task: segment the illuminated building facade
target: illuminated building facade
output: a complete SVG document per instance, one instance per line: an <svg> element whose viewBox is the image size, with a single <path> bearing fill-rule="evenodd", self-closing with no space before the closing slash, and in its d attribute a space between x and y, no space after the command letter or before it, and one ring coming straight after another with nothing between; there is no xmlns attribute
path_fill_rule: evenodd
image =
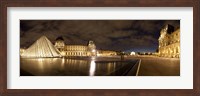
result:
<svg viewBox="0 0 200 96"><path fill-rule="evenodd" d="M159 40L158 38L159 44L159 48L158 48L159 50L158 55L162 57L177 58L181 57L180 56L180 28L179 28L175 30L174 31L174 27L168 24L169 25L167 25L161 30Z"/></svg>
<svg viewBox="0 0 200 96"><path fill-rule="evenodd" d="M80 45L67 45L64 47L64 51L62 52L63 54L61 55L66 56L88 56L88 52L87 49L88 51L88 46Z"/></svg>
<svg viewBox="0 0 200 96"><path fill-rule="evenodd" d="M130 55L136 55L136 52L131 52Z"/></svg>
<svg viewBox="0 0 200 96"><path fill-rule="evenodd" d="M97 56L113 56L117 55L117 52L116 51L104 50L99 50L98 49Z"/></svg>
<svg viewBox="0 0 200 96"><path fill-rule="evenodd" d="M96 56L97 54L96 50L96 46L94 42L93 41L89 41L88 45L87 46L85 45L68 45L64 43L64 39L62 37L58 37L56 40L55 45L54 45L60 52L62 56Z"/></svg>
<svg viewBox="0 0 200 96"><path fill-rule="evenodd" d="M64 39L62 37L58 37L56 40L55 45L54 45L59 51L63 51L65 46Z"/></svg>

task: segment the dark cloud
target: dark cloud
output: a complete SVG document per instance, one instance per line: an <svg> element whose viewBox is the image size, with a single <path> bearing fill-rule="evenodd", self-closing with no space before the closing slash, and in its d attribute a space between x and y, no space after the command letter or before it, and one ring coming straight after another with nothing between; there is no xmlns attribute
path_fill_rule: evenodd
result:
<svg viewBox="0 0 200 96"><path fill-rule="evenodd" d="M114 50L131 51L137 50L146 51L155 51L158 46L158 36L159 38L161 28L166 24L170 24L176 27L180 27L180 21L178 20L21 20L20 23L20 47L27 47L29 46L40 37L40 36L45 35L53 42L55 42L55 39L59 36L63 36L64 39L66 44L81 44L86 45L89 40L93 40L95 42L98 49Z"/></svg>

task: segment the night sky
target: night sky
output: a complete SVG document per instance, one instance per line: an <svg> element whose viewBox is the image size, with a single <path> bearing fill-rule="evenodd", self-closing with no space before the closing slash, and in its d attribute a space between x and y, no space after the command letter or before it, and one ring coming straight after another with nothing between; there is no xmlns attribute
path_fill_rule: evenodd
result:
<svg viewBox="0 0 200 96"><path fill-rule="evenodd" d="M56 38L60 36L64 37L65 43L65 44L76 45L76 44L87 45L87 44L89 40L93 40L95 42L97 49L108 50L122 51L126 51L131 52L129 51L144 52L155 52L158 47L158 40L160 33L161 28L166 24L168 24L172 25L176 28L180 27L180 21L178 20L20 20L20 47L23 48L27 48L33 43L40 37L44 35L53 43L54 43Z"/></svg>

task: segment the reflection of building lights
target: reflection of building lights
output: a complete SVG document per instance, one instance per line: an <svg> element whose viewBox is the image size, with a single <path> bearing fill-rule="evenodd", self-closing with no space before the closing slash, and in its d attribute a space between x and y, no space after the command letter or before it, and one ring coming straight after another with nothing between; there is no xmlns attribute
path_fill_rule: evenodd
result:
<svg viewBox="0 0 200 96"><path fill-rule="evenodd" d="M61 66L64 67L65 62L65 58L62 58L62 61Z"/></svg>
<svg viewBox="0 0 200 96"><path fill-rule="evenodd" d="M53 58L53 62L54 62L59 58Z"/></svg>
<svg viewBox="0 0 200 96"><path fill-rule="evenodd" d="M38 60L39 67L42 71L44 67L43 66L43 59L41 58L38 59Z"/></svg>
<svg viewBox="0 0 200 96"><path fill-rule="evenodd" d="M39 58L38 61L41 62L44 60L41 58Z"/></svg>
<svg viewBox="0 0 200 96"><path fill-rule="evenodd" d="M90 64L90 69L89 74L90 76L94 76L95 74L95 69L96 65L94 60L92 60Z"/></svg>

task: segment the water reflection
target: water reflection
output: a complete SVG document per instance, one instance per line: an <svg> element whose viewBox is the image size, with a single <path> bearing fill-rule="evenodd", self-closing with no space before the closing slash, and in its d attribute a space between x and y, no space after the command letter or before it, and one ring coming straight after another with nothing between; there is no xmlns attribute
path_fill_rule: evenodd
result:
<svg viewBox="0 0 200 96"><path fill-rule="evenodd" d="M27 75L44 76L104 76L111 75L118 76L123 75L123 73L131 68L135 63L134 62L136 61L127 62L109 61L97 61L94 59L75 59L57 58L42 58L38 59L21 59L20 62L20 75L23 76Z"/></svg>
<svg viewBox="0 0 200 96"><path fill-rule="evenodd" d="M42 71L43 69L43 59L41 58L38 59L39 67Z"/></svg>
<svg viewBox="0 0 200 96"><path fill-rule="evenodd" d="M90 70L89 74L90 76L94 76L95 72L95 69L96 65L94 60L91 60L90 66Z"/></svg>

